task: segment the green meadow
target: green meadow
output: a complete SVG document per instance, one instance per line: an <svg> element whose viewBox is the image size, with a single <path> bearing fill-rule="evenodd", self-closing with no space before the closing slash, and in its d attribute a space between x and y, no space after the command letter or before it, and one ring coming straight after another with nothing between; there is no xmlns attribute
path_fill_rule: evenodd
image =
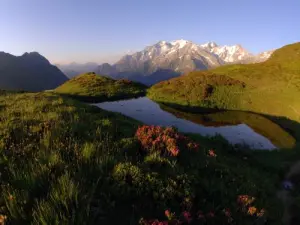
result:
<svg viewBox="0 0 300 225"><path fill-rule="evenodd" d="M287 152L273 151L255 151L233 147L220 137L205 138L198 135L180 134L172 128L161 133L151 133L151 129L159 129L145 126L136 121L115 113L111 113L56 93L16 93L0 92L0 163L1 171L0 218L5 219L8 224L149 224L159 221L174 224L252 224L256 221L267 221L271 224L281 224L282 205L276 194L281 177L288 165L278 163L291 157ZM177 148L179 154L173 155L166 152L166 148L170 143ZM143 127L149 131L137 132L139 127Z"/></svg>

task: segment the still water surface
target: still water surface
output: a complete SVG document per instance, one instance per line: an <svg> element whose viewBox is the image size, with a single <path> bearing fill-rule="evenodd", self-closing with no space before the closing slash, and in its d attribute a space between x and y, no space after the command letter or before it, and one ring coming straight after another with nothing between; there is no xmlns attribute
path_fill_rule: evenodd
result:
<svg viewBox="0 0 300 225"><path fill-rule="evenodd" d="M265 118L251 113L232 111L227 111L218 113L204 114L195 114L179 111L169 107L162 106L144 96L140 98L110 102L107 102L93 104L105 110L121 113L149 125L172 126L177 127L179 131L193 133L198 133L204 136L206 135L211 136L219 134L233 144L245 144L254 149L274 149L278 147L288 147L293 144L294 140L291 136L276 124Z"/></svg>

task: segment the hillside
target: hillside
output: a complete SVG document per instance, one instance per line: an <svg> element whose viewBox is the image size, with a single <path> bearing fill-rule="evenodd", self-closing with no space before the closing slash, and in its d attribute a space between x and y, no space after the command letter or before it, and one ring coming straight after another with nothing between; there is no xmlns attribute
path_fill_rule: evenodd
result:
<svg viewBox="0 0 300 225"><path fill-rule="evenodd" d="M4 52L0 52L0 89L9 90L14 90L37 91L53 89L60 85L68 79L58 68L50 64L48 60L36 52L26 53L21 56L14 56Z"/></svg>
<svg viewBox="0 0 300 225"><path fill-rule="evenodd" d="M234 148L219 138L208 139L197 136L186 136L173 129L150 126L142 126L135 121L119 114L112 113L51 93L23 94L0 92L0 161L1 173L0 200L1 204L0 217L2 221L6 220L7 224L139 224L143 225L156 224L163 220L165 224L209 224L214 225L225 224L252 224L264 221L273 225L281 224L282 207L276 196L277 186L279 180L278 173L282 170L277 159L282 160L284 152L248 151Z"/></svg>
<svg viewBox="0 0 300 225"><path fill-rule="evenodd" d="M300 43L290 44L275 51L269 60L261 63L245 65L232 65L224 66L208 71L198 71L189 73L183 76L159 83L153 86L149 91L149 96L156 101L188 108L209 109L222 109L248 111L279 117L286 117L292 120L300 121L300 103L299 99L300 93Z"/></svg>
<svg viewBox="0 0 300 225"><path fill-rule="evenodd" d="M58 93L74 97L83 101L96 102L121 99L137 97L145 95L146 90L146 86L142 84L127 80L124 79L120 80L116 80L90 72L74 77L55 89L55 92Z"/></svg>

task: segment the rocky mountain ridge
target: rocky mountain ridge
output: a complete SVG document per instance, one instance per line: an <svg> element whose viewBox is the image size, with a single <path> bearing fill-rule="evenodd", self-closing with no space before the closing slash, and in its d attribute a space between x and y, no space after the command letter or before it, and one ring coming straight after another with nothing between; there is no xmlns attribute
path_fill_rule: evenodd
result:
<svg viewBox="0 0 300 225"><path fill-rule="evenodd" d="M0 89L9 90L39 91L52 89L57 87L68 79L56 66L50 64L48 60L37 52L24 53L23 55L19 56L15 56L4 52L0 52Z"/></svg>
<svg viewBox="0 0 300 225"><path fill-rule="evenodd" d="M90 68L95 64L83 64L79 69L77 63L74 68L71 63L69 66L59 66L65 74L71 77L78 74L92 71L101 74L109 76L116 79L125 78L151 85L160 81L181 75L196 70L205 70L221 66L227 64L255 63L264 61L270 57L272 51L264 52L255 56L240 45L236 45L228 46L229 45L220 46L214 42L208 42L200 45L190 41L181 39L169 42L167 41L160 41L153 45L149 46L142 50L129 55L124 56L114 64L105 63L93 68Z"/></svg>

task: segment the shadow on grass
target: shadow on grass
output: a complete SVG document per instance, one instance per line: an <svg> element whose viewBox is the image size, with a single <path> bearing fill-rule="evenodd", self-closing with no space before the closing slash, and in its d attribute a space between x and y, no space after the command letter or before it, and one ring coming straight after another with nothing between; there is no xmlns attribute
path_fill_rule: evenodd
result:
<svg viewBox="0 0 300 225"><path fill-rule="evenodd" d="M100 96L84 96L67 94L57 93L56 94L61 96L66 97L72 98L79 101L89 103L97 103L109 101L115 101L129 99L142 97L146 95L146 90L144 93L134 94L121 95L107 96L102 95Z"/></svg>
<svg viewBox="0 0 300 225"><path fill-rule="evenodd" d="M4 105L0 105L0 111L5 110L5 106Z"/></svg>

